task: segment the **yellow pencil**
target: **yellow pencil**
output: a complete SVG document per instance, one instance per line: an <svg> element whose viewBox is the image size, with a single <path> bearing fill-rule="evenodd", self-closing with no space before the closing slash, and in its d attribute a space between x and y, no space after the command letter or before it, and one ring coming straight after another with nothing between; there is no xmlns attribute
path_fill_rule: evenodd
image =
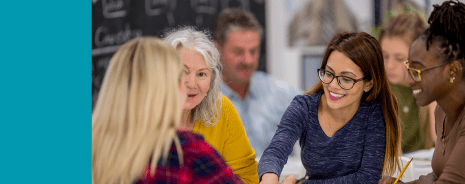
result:
<svg viewBox="0 0 465 184"><path fill-rule="evenodd" d="M411 160L407 162L407 163L404 167L400 174L399 175L396 179L394 183L395 184L397 183L407 168L412 160L414 159L412 158Z"/></svg>

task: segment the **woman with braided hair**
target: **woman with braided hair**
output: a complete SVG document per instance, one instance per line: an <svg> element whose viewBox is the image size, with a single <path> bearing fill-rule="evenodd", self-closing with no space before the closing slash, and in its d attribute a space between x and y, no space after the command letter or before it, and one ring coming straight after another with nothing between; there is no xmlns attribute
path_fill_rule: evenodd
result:
<svg viewBox="0 0 465 184"><path fill-rule="evenodd" d="M434 4L434 9L428 21L430 28L414 42L410 48L408 60L405 64L410 76L408 79L416 101L419 106L424 106L436 100L438 105L435 110L435 127L437 136L435 150L433 154L432 165L433 172L416 180L408 183L465 183L465 177L465 91L465 42L462 34L465 32L465 4L457 1L446 1L440 6ZM391 183L396 179L392 177L386 177L379 181L380 184Z"/></svg>

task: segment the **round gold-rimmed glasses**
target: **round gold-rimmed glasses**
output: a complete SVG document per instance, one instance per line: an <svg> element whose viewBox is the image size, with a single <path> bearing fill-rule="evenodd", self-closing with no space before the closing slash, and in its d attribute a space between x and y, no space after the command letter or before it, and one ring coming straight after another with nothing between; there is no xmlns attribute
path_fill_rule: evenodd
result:
<svg viewBox="0 0 465 184"><path fill-rule="evenodd" d="M410 68L408 65L408 61L405 61L404 64L409 74L415 82L420 82L421 80L421 72L424 72L428 70L443 66L447 64L449 64L450 63L446 63L436 66L435 66L428 68L420 70L414 68Z"/></svg>

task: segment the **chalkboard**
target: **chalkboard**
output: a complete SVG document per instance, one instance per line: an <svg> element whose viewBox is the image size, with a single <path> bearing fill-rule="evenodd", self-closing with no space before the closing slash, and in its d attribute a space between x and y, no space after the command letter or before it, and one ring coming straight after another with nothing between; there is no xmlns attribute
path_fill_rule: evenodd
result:
<svg viewBox="0 0 465 184"><path fill-rule="evenodd" d="M207 29L212 32L217 17L221 10L231 7L236 7L251 11L257 18L263 27L264 33L261 48L261 56L258 70L266 72L266 49L265 8L265 4L264 0L131 0L92 0L92 108L96 101L104 75L109 63L110 59L120 46L130 39L142 36L161 36L164 30L182 25L196 26L200 29Z"/></svg>

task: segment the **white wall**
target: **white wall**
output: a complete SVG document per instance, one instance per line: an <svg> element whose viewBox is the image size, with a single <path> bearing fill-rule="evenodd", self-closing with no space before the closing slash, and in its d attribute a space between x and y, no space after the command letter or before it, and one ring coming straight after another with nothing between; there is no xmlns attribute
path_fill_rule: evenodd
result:
<svg viewBox="0 0 465 184"><path fill-rule="evenodd" d="M298 63L299 61L298 56L298 52L287 47L286 43L287 37L287 28L288 22L285 17L284 0L269 0L266 3L267 38L267 66L268 72L272 75L282 79L289 83L292 86L296 88L300 88L299 84L301 80L299 76L298 67Z"/></svg>
<svg viewBox="0 0 465 184"><path fill-rule="evenodd" d="M300 89L302 88L303 79L301 57L302 53L308 52L308 49L296 48L292 48L288 46L288 26L295 12L305 3L313 0L266 0L266 20L267 25L266 29L267 33L267 68L270 75L283 79L289 84L294 87ZM344 0L345 3L357 19L360 31L368 32L373 25L373 9L372 0ZM445 0L430 0L430 6L428 14L429 15L433 9L431 4L441 4ZM413 0L421 7L425 7L425 0Z"/></svg>
<svg viewBox="0 0 465 184"><path fill-rule="evenodd" d="M303 78L302 80L302 60L301 56L303 52L307 52L309 48L292 48L288 46L288 26L291 21L293 16L302 5L311 0L269 0L266 2L267 26L267 57L268 59L267 64L268 72L274 76L283 79L292 86L299 89L305 90L307 89L302 89ZM346 3L349 2L348 7L357 19L360 29L367 32L371 26L372 9L371 0L346 0ZM321 50L321 48L317 48L316 50Z"/></svg>

